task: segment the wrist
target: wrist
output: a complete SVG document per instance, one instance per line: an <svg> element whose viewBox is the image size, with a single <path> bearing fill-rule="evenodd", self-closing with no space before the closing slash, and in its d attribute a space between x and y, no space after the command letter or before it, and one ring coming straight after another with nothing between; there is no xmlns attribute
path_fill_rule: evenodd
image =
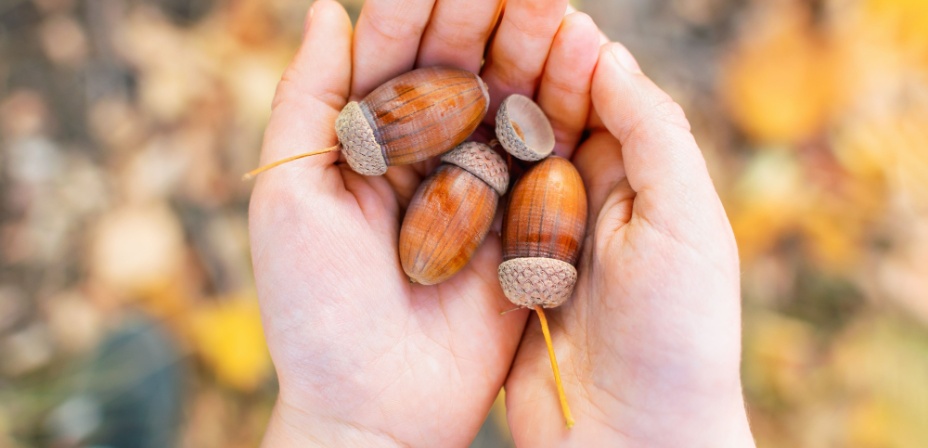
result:
<svg viewBox="0 0 928 448"><path fill-rule="evenodd" d="M319 446L334 446L357 447L382 446L399 446L399 442L387 434L376 431L368 430L358 425L332 418L311 413L287 403L282 397L278 397L268 424L261 447L270 448L277 448Z"/></svg>

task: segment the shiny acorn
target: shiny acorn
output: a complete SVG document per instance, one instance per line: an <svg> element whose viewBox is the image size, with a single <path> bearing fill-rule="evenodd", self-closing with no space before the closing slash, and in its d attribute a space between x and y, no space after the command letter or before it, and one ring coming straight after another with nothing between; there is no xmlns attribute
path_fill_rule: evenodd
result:
<svg viewBox="0 0 928 448"><path fill-rule="evenodd" d="M562 383L549 329L543 308L552 308L561 305L571 296L578 277L576 267L586 230L587 214L587 196L581 177L574 166L565 158L550 156L530 168L513 188L504 218L502 236L503 260L498 270L499 280L505 296L514 304L535 310L539 318L554 376L559 399L567 428L571 428L574 422Z"/></svg>
<svg viewBox="0 0 928 448"><path fill-rule="evenodd" d="M442 67L431 67L417 69L398 76L379 86L359 102L351 101L342 109L335 122L335 130L340 144L322 150L296 155L259 168L245 175L246 180L268 169L299 158L331 152L341 148L350 167L360 174L374 176L384 174L388 166L409 164L422 161L449 151L473 133L486 114L489 106L489 94L486 85L479 76L465 70Z"/></svg>
<svg viewBox="0 0 928 448"><path fill-rule="evenodd" d="M530 168L513 187L504 219L502 233L503 261L498 270L500 283L507 298L516 305L532 308L539 306L550 308L558 306L570 297L577 279L576 265L585 235L587 219L587 195L581 178L575 167L566 159L556 156L550 156Z"/></svg>
<svg viewBox="0 0 928 448"><path fill-rule="evenodd" d="M500 196L504 195L508 187L509 179L507 167L502 158L488 146L480 143L468 142L460 145L442 157L442 163L431 176L421 183L410 203L402 224L399 242L399 253L402 267L411 282L426 285L432 285L445 281L463 268L483 241L492 223Z"/></svg>

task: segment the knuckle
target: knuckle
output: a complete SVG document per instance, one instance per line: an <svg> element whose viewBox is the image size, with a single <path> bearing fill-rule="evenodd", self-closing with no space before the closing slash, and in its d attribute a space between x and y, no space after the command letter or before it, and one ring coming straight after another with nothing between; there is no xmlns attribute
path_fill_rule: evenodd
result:
<svg viewBox="0 0 928 448"><path fill-rule="evenodd" d="M587 96L591 93L588 88L584 87L583 83L579 83L576 78L568 78L557 76L550 71L546 70L542 76L542 82L566 95L573 96Z"/></svg>
<svg viewBox="0 0 928 448"><path fill-rule="evenodd" d="M296 76L295 71L296 71L293 67L289 67L284 72L276 88L271 107L272 111L276 110L285 100L288 97L294 95L290 92L296 89L294 85Z"/></svg>
<svg viewBox="0 0 928 448"><path fill-rule="evenodd" d="M459 24L454 23L435 29L433 36L439 41L448 47L459 50L467 49L481 45L485 37L484 31L478 29L472 24L463 22Z"/></svg>
<svg viewBox="0 0 928 448"><path fill-rule="evenodd" d="M682 132L671 132L675 135L689 135L691 131L690 124L686 117L684 109L668 94L660 90L654 92L640 93L634 103L640 105L636 112L632 113L628 124L618 136L624 142L632 139L652 137L657 134L666 136L668 132L678 130Z"/></svg>
<svg viewBox="0 0 928 448"><path fill-rule="evenodd" d="M533 96L533 87L536 83L538 76L530 67L526 67L519 64L515 61L510 61L496 60L493 69L493 76L488 83L492 82L497 85L502 87L502 90L514 93L521 93L529 96Z"/></svg>
<svg viewBox="0 0 928 448"><path fill-rule="evenodd" d="M521 21L512 19L508 21L518 33L531 40L546 40L552 38L556 29L552 31L548 25L542 21L536 20L531 20Z"/></svg>
<svg viewBox="0 0 928 448"><path fill-rule="evenodd" d="M338 111L344 106L346 99L345 97L329 87L314 88L305 85L306 80L313 78L305 76L296 68L292 66L286 69L281 78L277 86L271 106L272 112L279 108L282 104L293 102L299 102L308 101L315 102L334 110Z"/></svg>
<svg viewBox="0 0 928 448"><path fill-rule="evenodd" d="M333 110L340 111L346 103L346 99L345 96L329 88L325 88L316 92L312 96L315 100Z"/></svg>
<svg viewBox="0 0 928 448"><path fill-rule="evenodd" d="M652 118L661 122L683 130L688 133L692 130L686 117L684 109L667 94L662 92L660 96L656 101L652 108Z"/></svg>
<svg viewBox="0 0 928 448"><path fill-rule="evenodd" d="M383 12L376 9L371 9L371 14L367 22L371 29L384 38L393 41L404 41L414 39L418 40L423 33L426 27L425 23L412 22L401 16Z"/></svg>

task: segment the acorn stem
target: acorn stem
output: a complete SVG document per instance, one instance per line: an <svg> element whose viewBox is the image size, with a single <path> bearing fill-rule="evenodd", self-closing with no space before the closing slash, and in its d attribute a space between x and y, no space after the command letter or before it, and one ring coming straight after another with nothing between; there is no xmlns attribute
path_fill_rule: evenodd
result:
<svg viewBox="0 0 928 448"><path fill-rule="evenodd" d="M255 169L243 175L242 181L249 181L261 173L286 163L303 158L327 153L335 151L340 148L340 144L335 145L321 150L299 154L279 160Z"/></svg>
<svg viewBox="0 0 928 448"><path fill-rule="evenodd" d="M564 391L556 358L546 318L541 305L534 307L540 321L554 375L560 403L568 430L574 425L574 420L568 405L566 395Z"/></svg>

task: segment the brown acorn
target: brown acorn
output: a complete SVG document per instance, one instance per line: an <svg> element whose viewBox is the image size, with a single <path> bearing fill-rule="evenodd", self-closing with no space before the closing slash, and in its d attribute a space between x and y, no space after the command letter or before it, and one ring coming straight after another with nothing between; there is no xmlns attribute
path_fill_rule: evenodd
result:
<svg viewBox="0 0 928 448"><path fill-rule="evenodd" d="M505 295L514 304L535 310L539 318L554 376L559 399L568 430L574 424L562 383L549 329L543 308L551 308L563 304L571 295L577 280L576 265L586 232L587 212L587 197L580 174L568 160L555 156L550 156L530 168L513 188L504 219L502 237L503 261L498 270L499 280Z"/></svg>
<svg viewBox="0 0 928 448"><path fill-rule="evenodd" d="M509 180L506 164L500 156L486 145L468 141L441 157L442 163L431 176L421 183L410 203L402 224L399 242L399 252L402 266L411 282L426 285L433 285L447 280L466 265L489 231L501 195L505 194Z"/></svg>
<svg viewBox="0 0 928 448"><path fill-rule="evenodd" d="M372 176L383 174L388 166L409 164L425 160L449 151L473 133L486 114L489 106L489 95L487 87L480 77L466 70L442 67L430 67L413 70L390 80L378 87L359 102L349 102L342 110L335 121L335 130L340 143L336 146L287 158L257 169L245 175L246 180L268 169L296 159L342 149L350 167L360 174Z"/></svg>
<svg viewBox="0 0 928 448"><path fill-rule="evenodd" d="M539 305L548 308L559 306L570 297L577 278L575 266L579 256L586 229L587 213L587 199L582 180L573 165L563 157L551 156L531 167L513 188L503 224L502 239L504 261L499 268L499 279L504 292L508 299L517 305L533 308Z"/></svg>

